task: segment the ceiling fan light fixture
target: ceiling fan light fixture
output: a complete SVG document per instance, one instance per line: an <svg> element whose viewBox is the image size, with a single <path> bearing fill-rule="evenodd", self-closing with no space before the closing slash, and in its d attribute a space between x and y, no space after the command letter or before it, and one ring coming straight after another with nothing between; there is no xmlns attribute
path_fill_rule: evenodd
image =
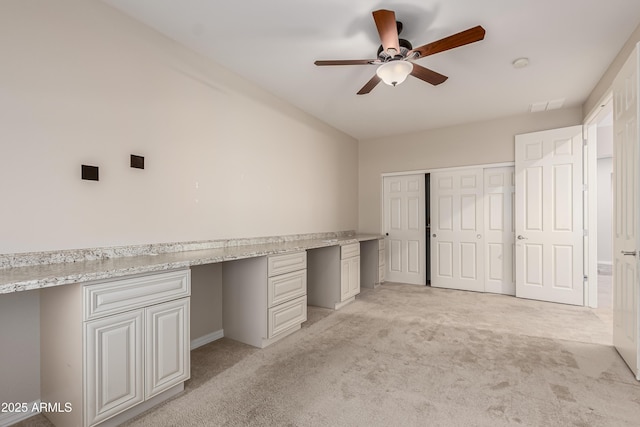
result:
<svg viewBox="0 0 640 427"><path fill-rule="evenodd" d="M395 86L402 83L413 70L413 65L411 62L400 60L387 62L378 67L376 73L384 83L391 86Z"/></svg>

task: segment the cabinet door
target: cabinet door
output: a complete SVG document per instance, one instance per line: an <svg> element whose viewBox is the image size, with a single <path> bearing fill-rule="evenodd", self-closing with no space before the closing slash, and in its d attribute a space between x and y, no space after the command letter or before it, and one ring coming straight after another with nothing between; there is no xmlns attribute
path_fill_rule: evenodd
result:
<svg viewBox="0 0 640 427"><path fill-rule="evenodd" d="M152 306L145 309L146 317L145 390L145 398L148 399L190 378L190 365L189 342L190 338L189 325L189 297Z"/></svg>
<svg viewBox="0 0 640 427"><path fill-rule="evenodd" d="M92 425L107 419L139 403L144 400L143 383L143 310L137 310L115 315L85 323L85 389L86 393L85 406L85 425Z"/></svg>
<svg viewBox="0 0 640 427"><path fill-rule="evenodd" d="M340 301L344 301L349 298L349 280L351 267L348 259L342 259L341 262L341 269L340 292Z"/></svg>
<svg viewBox="0 0 640 427"><path fill-rule="evenodd" d="M360 293L360 256L350 258L341 260L341 281L340 285L341 293L341 302L346 300Z"/></svg>
<svg viewBox="0 0 640 427"><path fill-rule="evenodd" d="M350 267L349 272L349 297L357 296L360 292L360 256L354 257L349 260Z"/></svg>

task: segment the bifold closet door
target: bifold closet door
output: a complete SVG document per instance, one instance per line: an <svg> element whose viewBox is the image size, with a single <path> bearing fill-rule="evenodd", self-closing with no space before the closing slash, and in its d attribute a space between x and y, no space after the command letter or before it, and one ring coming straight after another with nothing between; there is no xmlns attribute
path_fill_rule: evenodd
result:
<svg viewBox="0 0 640 427"><path fill-rule="evenodd" d="M425 270L426 266L425 245L426 241L425 230L425 174L420 174L383 177L383 205L384 231L386 235L386 277L387 281L424 285L426 278Z"/></svg>
<svg viewBox="0 0 640 427"><path fill-rule="evenodd" d="M485 292L515 295L515 271L514 267L515 233L514 216L515 170L514 166L504 167L488 168L484 170L485 244Z"/></svg>
<svg viewBox="0 0 640 427"><path fill-rule="evenodd" d="M484 292L484 249L483 168L435 172L430 174L431 186L430 204L431 210L431 286L436 287Z"/></svg>

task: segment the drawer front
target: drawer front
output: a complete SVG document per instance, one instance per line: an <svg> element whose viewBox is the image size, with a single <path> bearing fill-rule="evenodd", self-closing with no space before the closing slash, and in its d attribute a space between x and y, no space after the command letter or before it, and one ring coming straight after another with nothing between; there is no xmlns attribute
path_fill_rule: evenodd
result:
<svg viewBox="0 0 640 427"><path fill-rule="evenodd" d="M350 244L342 246L341 247L341 259L343 259L350 258L355 256L359 256L360 252L360 244L358 243L353 243L355 244Z"/></svg>
<svg viewBox="0 0 640 427"><path fill-rule="evenodd" d="M385 248L385 239L380 239L378 240L379 244L379 250L384 250Z"/></svg>
<svg viewBox="0 0 640 427"><path fill-rule="evenodd" d="M306 295L282 304L268 310L268 338L272 338L291 327L303 323L307 318L307 298Z"/></svg>
<svg viewBox="0 0 640 427"><path fill-rule="evenodd" d="M268 281L268 306L269 308L301 296L306 295L307 291L307 269L297 271L269 278Z"/></svg>
<svg viewBox="0 0 640 427"><path fill-rule="evenodd" d="M268 277L291 272L303 269L306 269L307 265L306 251L302 251L302 252L273 256L268 257Z"/></svg>
<svg viewBox="0 0 640 427"><path fill-rule="evenodd" d="M102 283L84 286L83 290L84 304L84 315L85 321L121 312L183 297L190 295L190 270L180 270L125 279L116 280Z"/></svg>
<svg viewBox="0 0 640 427"><path fill-rule="evenodd" d="M383 250L379 250L378 261L378 265L380 266L384 266L385 264L385 251Z"/></svg>

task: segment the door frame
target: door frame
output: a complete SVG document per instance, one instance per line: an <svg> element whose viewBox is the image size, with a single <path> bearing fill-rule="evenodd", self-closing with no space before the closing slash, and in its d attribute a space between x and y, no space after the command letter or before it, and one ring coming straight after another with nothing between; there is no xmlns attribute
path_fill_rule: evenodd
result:
<svg viewBox="0 0 640 427"><path fill-rule="evenodd" d="M597 191L597 123L600 110L612 102L613 94L611 87L602 97L595 108L586 116L583 126L583 137L586 141L585 167L583 171L585 175L586 189L584 193L584 225L587 232L585 239L585 271L587 288L585 294L585 306L592 308L598 308L598 278L597 253L598 245L597 236L598 232L597 219L598 202Z"/></svg>

